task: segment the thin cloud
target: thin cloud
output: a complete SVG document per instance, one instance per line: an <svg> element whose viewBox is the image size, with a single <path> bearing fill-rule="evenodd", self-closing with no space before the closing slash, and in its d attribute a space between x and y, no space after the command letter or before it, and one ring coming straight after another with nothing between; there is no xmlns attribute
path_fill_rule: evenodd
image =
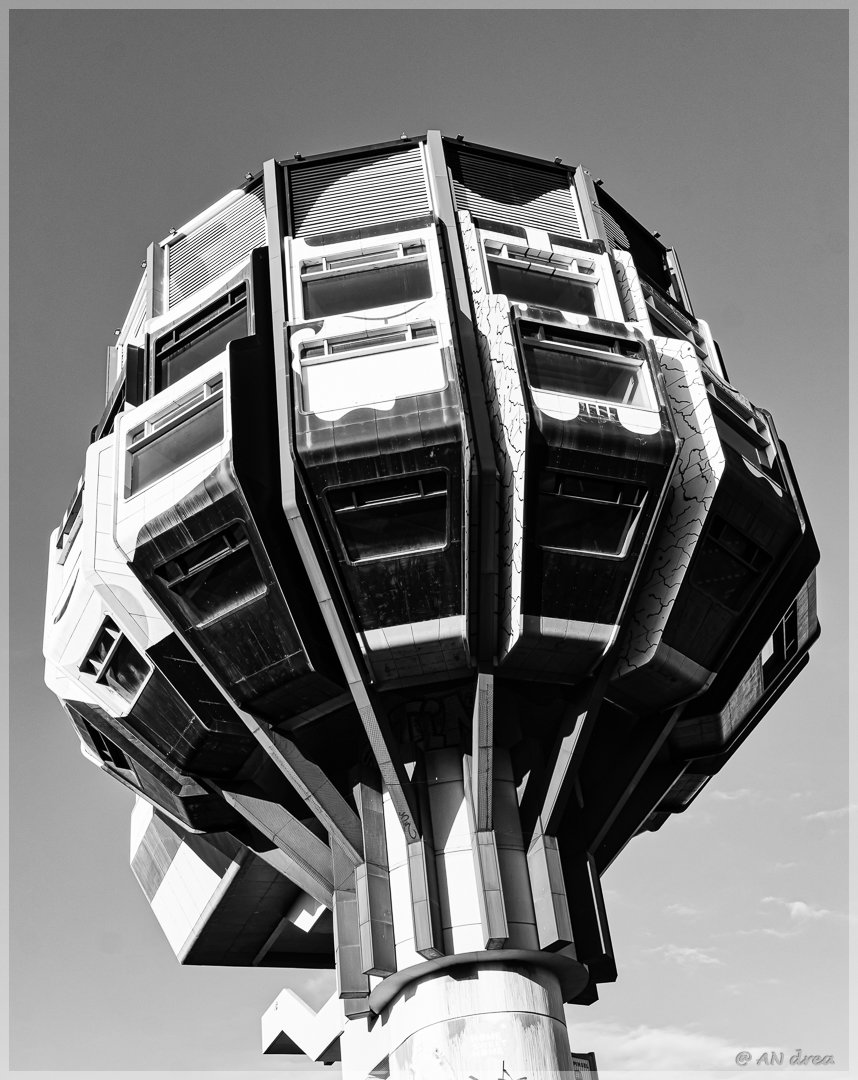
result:
<svg viewBox="0 0 858 1080"><path fill-rule="evenodd" d="M666 960L674 962L682 966L722 965L722 961L704 950L693 947L684 947L673 944L667 944L643 951L652 954L660 954Z"/></svg>
<svg viewBox="0 0 858 1080"><path fill-rule="evenodd" d="M760 927L756 928L745 928L716 935L722 937L745 936L768 936L782 939L795 937L800 933L799 929L783 930L771 927Z"/></svg>
<svg viewBox="0 0 858 1080"><path fill-rule="evenodd" d="M575 1010L570 1019L570 1037L574 1048L595 1051L600 1078L619 1077L650 1069L663 1078L672 1073L685 1078L693 1074L699 1080L711 1070L734 1068L738 1044L707 1033L675 1027L651 1027L644 1024L629 1028L616 1023L592 1021L580 1016L580 1010Z"/></svg>
<svg viewBox="0 0 858 1080"><path fill-rule="evenodd" d="M851 812L855 809L855 805L851 805L832 809L825 809L813 812L803 815L802 821L812 821L835 822L847 818Z"/></svg>
<svg viewBox="0 0 858 1080"><path fill-rule="evenodd" d="M771 903L781 906L788 911L791 920L802 923L830 917L834 915L832 911L820 907L816 907L801 900L789 901L779 897L768 896L762 899L761 903Z"/></svg>
<svg viewBox="0 0 858 1080"><path fill-rule="evenodd" d="M664 909L666 913L686 917L695 917L702 914L701 910L692 906L680 903L674 903L669 905Z"/></svg>
<svg viewBox="0 0 858 1080"><path fill-rule="evenodd" d="M717 799L724 801L733 801L751 799L758 796L758 792L748 788L743 788L732 791L712 790L709 794L710 798Z"/></svg>

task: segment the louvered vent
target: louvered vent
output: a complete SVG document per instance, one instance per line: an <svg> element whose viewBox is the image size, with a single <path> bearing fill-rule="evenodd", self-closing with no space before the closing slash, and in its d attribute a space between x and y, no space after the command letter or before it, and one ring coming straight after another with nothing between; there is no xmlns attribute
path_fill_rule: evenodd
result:
<svg viewBox="0 0 858 1080"><path fill-rule="evenodd" d="M578 207L566 172L462 151L454 152L452 164L454 190L458 209L466 210L475 216L522 227L528 226L583 239Z"/></svg>
<svg viewBox="0 0 858 1080"><path fill-rule="evenodd" d="M172 306L227 271L255 248L266 244L266 228L264 199L261 188L243 195L193 232L168 247L169 305Z"/></svg>
<svg viewBox="0 0 858 1080"><path fill-rule="evenodd" d="M610 213L604 207L596 206L593 208L601 215L609 245L613 248L619 248L625 250L630 250L630 243L628 238L623 230Z"/></svg>
<svg viewBox="0 0 858 1080"><path fill-rule="evenodd" d="M398 221L426 215L430 209L420 147L415 146L408 149L351 159L289 167L289 182L292 210L293 234L298 237L340 231Z"/></svg>

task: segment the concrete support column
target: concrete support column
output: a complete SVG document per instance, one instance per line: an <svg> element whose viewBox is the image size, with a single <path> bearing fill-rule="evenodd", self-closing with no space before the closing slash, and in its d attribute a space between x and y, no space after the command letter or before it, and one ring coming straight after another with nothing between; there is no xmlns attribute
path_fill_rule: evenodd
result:
<svg viewBox="0 0 858 1080"><path fill-rule="evenodd" d="M388 1063L390 1080L498 1080L504 1068L513 1080L560 1080L572 1077L572 1064L559 984L555 975L547 970L514 964L466 965L434 974L409 985L382 1013L381 1023L392 1028Z"/></svg>

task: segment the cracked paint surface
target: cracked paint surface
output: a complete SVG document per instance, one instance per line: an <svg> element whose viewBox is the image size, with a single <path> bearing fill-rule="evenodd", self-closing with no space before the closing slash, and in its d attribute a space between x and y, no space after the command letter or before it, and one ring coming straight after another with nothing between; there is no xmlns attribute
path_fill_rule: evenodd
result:
<svg viewBox="0 0 858 1080"><path fill-rule="evenodd" d="M475 314L479 354L495 448L496 462L500 480L498 615L499 627L499 659L503 660L521 635L521 604L524 530L525 456L527 436L527 412L518 370L517 357L506 299L489 293L483 274L477 233L469 214L460 211L458 215Z"/></svg>
<svg viewBox="0 0 858 1080"><path fill-rule="evenodd" d="M655 539L647 577L641 581L619 648L616 676L622 678L644 667L655 655L674 602L679 592L725 466L724 456L709 403L699 361L690 343L655 336L654 341L667 394L681 443L678 465L671 482L664 522Z"/></svg>
<svg viewBox="0 0 858 1080"><path fill-rule="evenodd" d="M610 252L611 262L625 320L629 322L639 322L648 328L649 322L645 299L636 268L630 254L626 251L615 248Z"/></svg>

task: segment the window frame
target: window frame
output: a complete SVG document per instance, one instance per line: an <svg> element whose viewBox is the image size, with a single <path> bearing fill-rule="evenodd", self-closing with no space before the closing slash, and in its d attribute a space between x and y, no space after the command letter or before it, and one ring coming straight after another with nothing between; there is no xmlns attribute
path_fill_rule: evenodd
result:
<svg viewBox="0 0 858 1080"><path fill-rule="evenodd" d="M720 441L731 448L753 467L761 472L779 491L783 491L783 482L778 462L779 454L775 439L766 420L757 413L752 406L747 406L706 368L702 368L708 400ZM737 441L748 443L754 452L754 458L749 457L729 436L725 437L721 429L722 424L730 431L734 429Z"/></svg>
<svg viewBox="0 0 858 1080"><path fill-rule="evenodd" d="M551 552L618 561L622 561L627 557L650 493L645 483L624 477L604 476L571 469L545 468L537 475L540 482L544 476L553 476L555 480L555 489L551 491L543 490L540 485L536 493L537 500L536 531L538 532L540 524L540 505L546 494L556 499L566 499L576 502L628 508L630 518L619 550L614 552L602 552L584 548L559 547L555 545L542 544L537 537L534 542L540 550ZM637 489L641 501L634 503L614 502L610 500L589 498L584 495L569 495L557 490L558 481L566 476L617 484L621 488Z"/></svg>
<svg viewBox="0 0 858 1080"><path fill-rule="evenodd" d="M78 667L81 674L94 680L97 685L116 695L133 707L152 675L155 668L145 655L136 646L110 615L105 615L102 620L96 633L92 639ZM117 655L122 644L127 642L148 669L136 690L130 696L107 683L108 668ZM105 632L113 638L102 660L94 660L92 655Z"/></svg>
<svg viewBox="0 0 858 1080"><path fill-rule="evenodd" d="M451 519L452 515L451 496L451 476L449 468L440 467L350 483L331 485L323 489L322 495L338 544L348 565L354 567L400 558L417 557L447 551L451 545ZM417 548L410 551L387 553L352 559L338 521L340 515L350 513L350 509L359 510L368 506L379 508L396 503L419 502L442 496L444 500L444 544ZM330 493L349 489L353 492L361 488L387 481L415 479L419 482L423 477L439 475L444 477L444 486L441 490L411 498L407 496L353 506L349 509L336 509L330 498Z"/></svg>
<svg viewBox="0 0 858 1080"><path fill-rule="evenodd" d="M433 317L411 322L377 327L349 333L332 333L319 337L313 337L298 341L292 366L294 377L297 383L295 401L296 410L303 416L313 416L317 413L306 406L306 389L303 378L304 369L318 365L408 349L423 347L442 349L439 323ZM403 334L402 340L373 344L373 339L377 340L399 332ZM355 347L333 352L330 346L355 341ZM442 359L445 375L445 384L437 392L442 392L449 384L449 372L446 362ZM414 330L432 329L432 334L415 336ZM307 349L323 349L319 355L306 355Z"/></svg>
<svg viewBox="0 0 858 1080"><path fill-rule="evenodd" d="M551 395L566 398L572 398L584 404L593 404L606 406L610 409L634 410L651 415L660 411L656 390L646 355L637 357L623 355L617 352L599 349L588 344L578 344L544 336L545 324L535 323L538 328L537 335L526 332L526 324L519 323L519 339L521 347L521 366L532 399L538 408L534 394ZM527 346L561 351L580 355L587 359L610 363L614 367L634 370L638 377L637 383L643 390L649 404L644 405L621 402L610 399L536 387L532 382L526 356ZM634 341L636 346L645 351L643 346Z"/></svg>
<svg viewBox="0 0 858 1080"><path fill-rule="evenodd" d="M245 606L268 596L271 586L264 573L253 547L247 521L241 518L234 518L203 535L180 551L157 563L153 568L153 574L177 601L190 617L192 627L203 629ZM241 603L212 615L201 618L192 605L175 587L183 582L191 580L195 575L208 570L231 555L249 549L263 587L260 591ZM191 569L169 578L160 572L167 565L183 558L200 546L218 535L223 535L227 540L227 547L204 559ZM242 541L234 545L227 535L229 530L238 525L243 533Z"/></svg>
<svg viewBox="0 0 858 1080"><path fill-rule="evenodd" d="M592 249L592 245L584 240L579 248L570 237L564 244L549 234L530 229L529 237L521 237L491 229L477 227L479 257L486 290L490 295L505 295L493 292L489 262L506 262L515 267L526 267L534 272L553 273L575 283L590 287L593 292L595 316L548 305L546 309L560 311L577 319L587 320L593 318L611 321L624 321L618 299L614 294L613 274L607 256ZM581 273L571 268L572 264L592 265L592 273ZM503 254L504 250L524 257L511 259ZM492 252L487 249L492 244L499 250ZM525 303L510 299L510 305Z"/></svg>
<svg viewBox="0 0 858 1080"><path fill-rule="evenodd" d="M164 360L156 356L157 342L191 324L192 328L206 318L207 310L220 305L222 310L212 313L212 329L244 305L246 319L246 329L241 338L251 336L256 332L256 299L254 293L254 273L249 255L239 267L220 280L211 282L201 294L193 293L149 322L146 337L146 401L169 391L179 383L179 378L166 387L159 377L158 364ZM211 360L214 356L180 377L187 378ZM243 295L239 301L231 302L229 298L243 290ZM202 336L203 328L197 325L198 336ZM237 337L229 340L241 340Z"/></svg>
<svg viewBox="0 0 858 1080"><path fill-rule="evenodd" d="M226 438L225 377L223 370L219 370L191 390L156 410L129 427L125 437L126 472L125 477L125 499L134 498L174 472L208 452ZM160 439L179 428L190 420L215 407L220 407L223 411L222 435L219 440L190 457L162 476L132 490L132 474L135 454L155 444Z"/></svg>
<svg viewBox="0 0 858 1080"><path fill-rule="evenodd" d="M744 596L740 597L741 602L737 605L733 606L697 579L693 585L713 603L733 615L740 615L753 599L772 564L773 558L766 550L739 530L730 520L721 514L716 513L695 550L701 553L692 572L699 574L701 561L707 550L707 544L717 548L721 556L726 556L755 576L751 578L746 578L744 584ZM725 541L722 537L725 527L755 549L753 557L762 556L759 566L729 547L729 539Z"/></svg>
<svg viewBox="0 0 858 1080"><path fill-rule="evenodd" d="M429 295L406 303L420 304L430 301L435 294L436 286L431 265L432 250L427 236L415 236L408 234L392 234L387 238L379 237L377 242L354 245L332 245L317 253L308 248L298 257L296 269L297 285L296 300L303 322L344 317L360 312L401 305L400 301L368 308L356 308L324 315L308 315L306 309L305 284L312 281L329 280L393 266L425 264L430 284ZM306 268L321 263L322 270L310 273ZM421 251L406 254L406 249L420 246ZM349 265L328 265L348 260Z"/></svg>

